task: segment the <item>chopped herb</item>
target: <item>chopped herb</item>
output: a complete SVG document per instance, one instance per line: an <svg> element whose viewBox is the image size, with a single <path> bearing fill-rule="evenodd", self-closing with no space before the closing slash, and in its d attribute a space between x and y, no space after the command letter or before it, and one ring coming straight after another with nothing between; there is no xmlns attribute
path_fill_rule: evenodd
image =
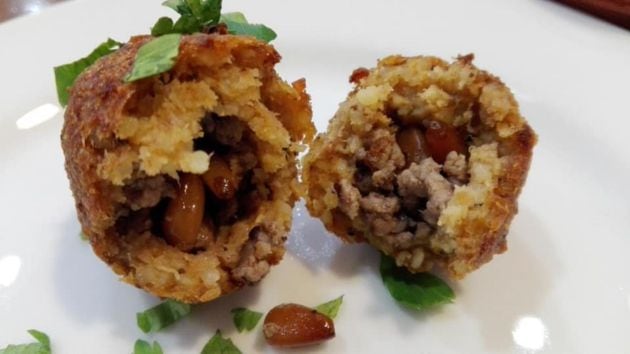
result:
<svg viewBox="0 0 630 354"><path fill-rule="evenodd" d="M343 295L335 299L317 306L315 308L318 312L323 314L331 318L332 319L336 318L337 315L341 305L342 305L343 299Z"/></svg>
<svg viewBox="0 0 630 354"><path fill-rule="evenodd" d="M193 15L197 18L202 25L206 26L218 23L221 15L222 0L186 0L191 10Z"/></svg>
<svg viewBox="0 0 630 354"><path fill-rule="evenodd" d="M233 321L238 331L241 332L246 331L244 330L250 331L255 328L258 323L262 317L262 313L254 311L244 308L236 308L231 311L233 315Z"/></svg>
<svg viewBox="0 0 630 354"><path fill-rule="evenodd" d="M50 339L45 333L32 329L27 332L38 341L34 343L15 345L10 345L3 349L0 349L0 354L51 354Z"/></svg>
<svg viewBox="0 0 630 354"><path fill-rule="evenodd" d="M231 13L226 13L221 15L221 22L226 21L230 21L240 23L246 23L248 22L246 18L242 12L229 12Z"/></svg>
<svg viewBox="0 0 630 354"><path fill-rule="evenodd" d="M80 232L79 235L81 239L81 240L85 241L89 241L89 239L87 235L83 232Z"/></svg>
<svg viewBox="0 0 630 354"><path fill-rule="evenodd" d="M76 79L84 70L90 66L100 58L109 54L117 50L123 44L109 38L107 41L102 43L87 56L71 63L55 67L54 70L57 92L59 102L63 106L67 106L69 95L69 91Z"/></svg>
<svg viewBox="0 0 630 354"><path fill-rule="evenodd" d="M423 273L413 274L402 268L396 266L395 261L388 256L382 255L381 259L380 272L384 283L393 298L402 305L417 310L425 310L440 305L452 302L454 298L454 292L443 280L429 273Z"/></svg>
<svg viewBox="0 0 630 354"><path fill-rule="evenodd" d="M224 338L218 329L215 334L208 342L204 347L201 354L243 354L233 343L230 338Z"/></svg>
<svg viewBox="0 0 630 354"><path fill-rule="evenodd" d="M173 26L174 24L172 19L168 17L160 17L151 29L151 34L154 36L160 36L166 34L173 33Z"/></svg>
<svg viewBox="0 0 630 354"><path fill-rule="evenodd" d="M273 30L266 26L261 24L250 24L242 13L238 12L227 13L222 15L220 13L222 4L221 0L167 0L163 4L180 14L180 18L173 24L172 20L166 17L160 18L152 28L151 32L154 36L158 36L170 33L176 33L187 34L204 31L202 29L214 26L220 23L225 23L229 33L237 35L246 35L255 37L262 41L269 42L276 38L277 34Z"/></svg>
<svg viewBox="0 0 630 354"><path fill-rule="evenodd" d="M136 55L132 71L125 77L125 82L130 82L165 72L169 70L174 66L179 50L179 46L181 38L181 34L169 34L154 39L140 47Z"/></svg>
<svg viewBox="0 0 630 354"><path fill-rule="evenodd" d="M163 351L161 347L157 341L154 341L152 345L146 341L138 339L135 343L134 347L134 351L133 354L163 354Z"/></svg>
<svg viewBox="0 0 630 354"><path fill-rule="evenodd" d="M224 22L229 33L237 35L246 35L255 37L262 41L269 42L278 36L273 30L261 24L250 24L242 13L237 12L221 15L222 0L167 0L162 4L177 12L181 16L175 21L168 17L160 17L151 28L151 34L156 38L145 44L138 51L131 72L124 78L124 82L130 82L165 72L171 69L174 65L179 52L179 46L182 34L188 34L206 31ZM69 90L79 75L100 58L119 49L122 44L109 38L86 57L65 65L58 66L54 68L58 99L62 106L66 106L69 98Z"/></svg>
<svg viewBox="0 0 630 354"><path fill-rule="evenodd" d="M221 21L227 25L229 34L253 36L262 41L269 42L275 39L278 35L270 28L261 24L250 24L242 13L237 12L223 14L221 17Z"/></svg>
<svg viewBox="0 0 630 354"><path fill-rule="evenodd" d="M168 7L181 14L185 11L188 7L185 0L167 0L162 3L162 5Z"/></svg>
<svg viewBox="0 0 630 354"><path fill-rule="evenodd" d="M152 28L152 35L158 35L168 33L188 33L201 32L204 27L211 27L217 25L221 16L222 0L166 0L163 4L180 14L180 18L176 21L174 26L171 27L169 32L155 31L159 34L154 34ZM153 28L167 29L166 20L160 19ZM163 20L161 25L160 20Z"/></svg>
<svg viewBox="0 0 630 354"><path fill-rule="evenodd" d="M181 303L174 300L166 300L166 301L143 312L137 313L137 325L144 333L154 332L158 331L171 325L187 315L191 312L191 306L187 304Z"/></svg>
<svg viewBox="0 0 630 354"><path fill-rule="evenodd" d="M181 16L174 25L173 29L173 33L190 34L201 31L201 26L196 18L189 16Z"/></svg>

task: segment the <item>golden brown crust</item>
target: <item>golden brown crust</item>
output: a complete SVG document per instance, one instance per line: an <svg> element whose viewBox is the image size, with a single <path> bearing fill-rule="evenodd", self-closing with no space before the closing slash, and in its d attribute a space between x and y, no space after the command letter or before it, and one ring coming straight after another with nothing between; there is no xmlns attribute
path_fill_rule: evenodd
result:
<svg viewBox="0 0 630 354"><path fill-rule="evenodd" d="M357 84L331 121L326 133L318 135L304 161L303 181L307 189L307 207L312 215L321 219L327 229L348 242L369 242L386 254L395 258L398 264L415 272L429 270L435 266L446 270L450 277L461 278L506 249L505 239L511 221L517 211L517 198L525 181L536 139L535 134L518 111L518 106L511 93L499 79L472 66L473 55L466 55L450 64L436 57L411 57L393 56L382 59L374 70L356 69L350 80ZM409 177L411 170L397 162L396 133L404 127L424 124L429 120L468 130L471 141L465 161L469 180L462 185L453 184L450 193L440 180L433 187L444 187L443 195L452 195L440 213L437 222L429 220L408 222L406 228L387 224L393 220L373 210L376 206L394 205L395 214L401 207L391 201L400 197L401 179L394 183L380 180L389 173L400 179L404 169ZM352 187L359 189L366 162L371 171L372 193L362 192L360 198L359 216L354 218L347 210L352 208ZM392 164L373 167L370 158L370 154L386 156ZM418 223L432 224L430 235L423 234L420 226L413 235L413 228ZM384 144L375 144L373 139L386 139ZM375 179L380 185L374 188Z"/></svg>
<svg viewBox="0 0 630 354"><path fill-rule="evenodd" d="M518 205L517 200L524 185L530 165L534 146L536 142L536 136L530 126L526 125L505 143L510 146L509 158L504 162L505 166L496 186L486 203L490 207L485 217L472 218L461 223L458 229L458 241L462 246L455 259L451 259L446 265L449 274L455 278L460 278L491 260L494 254L504 253L507 249L506 239L511 222L518 211Z"/></svg>
<svg viewBox="0 0 630 354"><path fill-rule="evenodd" d="M278 77L273 67L281 58L274 48L253 38L218 34L197 34L182 37L179 54L175 67L168 73L126 84L123 79L131 69L137 50L152 37L148 36L134 37L118 51L98 61L79 77L72 89L61 138L70 185L75 198L79 220L96 254L126 281L161 297L172 298L191 303L208 301L237 289L250 282L248 275L236 275L236 268L241 267L252 257L266 268L280 261L284 252L283 243L291 223L291 208L299 195L295 159L301 143L308 143L314 134L309 98L300 80L292 88ZM124 188L138 176L153 175L151 171L143 170L137 157L141 149L150 147L121 136L121 127L132 119L142 122L147 113L140 110L157 109L160 103L140 103L148 87L157 86L168 88L169 81L181 86L190 83L188 91L194 94L199 81L203 87L212 87L219 103L213 108L246 124L253 133L254 146L260 165L256 176L269 190L270 198L262 202L255 215L251 215L228 227L222 227L213 246L198 254L183 252L148 232L119 234L116 223L134 213L129 207ZM212 78L220 70L215 68L231 68L249 75L246 79L253 86L252 97L241 95L231 99L228 92L238 85L239 80L229 77L231 87L220 87L222 78ZM131 174L120 173L119 178L103 167L109 157L133 159ZM258 238L263 238L272 248L261 250L255 249ZM191 137L186 149L193 149ZM190 123L199 125L200 116ZM259 269L259 273L266 274L266 269Z"/></svg>

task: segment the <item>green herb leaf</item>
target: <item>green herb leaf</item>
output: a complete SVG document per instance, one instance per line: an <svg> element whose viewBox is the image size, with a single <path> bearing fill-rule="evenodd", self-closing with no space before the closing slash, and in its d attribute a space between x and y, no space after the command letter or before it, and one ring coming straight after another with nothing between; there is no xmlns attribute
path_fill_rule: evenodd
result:
<svg viewBox="0 0 630 354"><path fill-rule="evenodd" d="M319 305L315 307L316 310L321 313L331 318L332 319L336 318L337 315L341 305L342 305L343 299L343 295L335 299L325 303Z"/></svg>
<svg viewBox="0 0 630 354"><path fill-rule="evenodd" d="M221 22L228 21L230 21L240 23L248 23L247 19L246 18L242 12L229 12L231 13L226 13L221 15Z"/></svg>
<svg viewBox="0 0 630 354"><path fill-rule="evenodd" d="M155 36L159 36L171 33L173 33L173 20L168 17L163 17L159 18L151 29L151 35Z"/></svg>
<svg viewBox="0 0 630 354"><path fill-rule="evenodd" d="M187 15L180 17L175 24L173 28L173 33L190 34L200 31L202 26L195 17Z"/></svg>
<svg viewBox="0 0 630 354"><path fill-rule="evenodd" d="M222 4L222 0L168 0L163 3L163 5L173 9L183 17L189 17L186 21L188 23L193 23L192 18L199 26L194 30L190 30L190 27L185 27L190 31L186 33L200 32L203 26L216 25L219 21ZM185 32L177 32L181 34ZM178 22L182 19L180 18Z"/></svg>
<svg viewBox="0 0 630 354"><path fill-rule="evenodd" d="M189 12L185 13L188 8L185 0L167 0L162 3L162 5L168 7L172 9L178 13L183 15L186 14L190 14Z"/></svg>
<svg viewBox="0 0 630 354"><path fill-rule="evenodd" d="M202 24L205 25L218 24L221 16L222 0L202 0L201 5L201 15L200 20L202 20Z"/></svg>
<svg viewBox="0 0 630 354"><path fill-rule="evenodd" d="M69 98L69 91L76 79L84 70L90 66L100 58L109 54L117 50L122 44L112 39L108 39L107 41L102 43L87 56L71 63L55 67L54 70L58 99L62 106L66 106Z"/></svg>
<svg viewBox="0 0 630 354"><path fill-rule="evenodd" d="M201 354L243 354L233 343L230 338L224 338L218 329L215 334L208 342L204 347Z"/></svg>
<svg viewBox="0 0 630 354"><path fill-rule="evenodd" d="M51 354L50 340L48 336L44 333L37 330L32 329L28 331L38 342L34 343L15 345L10 345L3 349L0 349L0 354Z"/></svg>
<svg viewBox="0 0 630 354"><path fill-rule="evenodd" d="M80 232L79 235L81 240L84 241L89 241L89 239L87 235L83 232Z"/></svg>
<svg viewBox="0 0 630 354"><path fill-rule="evenodd" d="M163 351L161 347L157 341L153 341L153 345L143 340L138 339L135 343L134 347L134 351L133 354L163 354Z"/></svg>
<svg viewBox="0 0 630 354"><path fill-rule="evenodd" d="M191 306L187 304L181 303L174 300L167 300L162 303L143 312L137 313L137 325L142 331L146 333L158 331L171 325L187 315L191 312Z"/></svg>
<svg viewBox="0 0 630 354"><path fill-rule="evenodd" d="M226 13L221 16L221 21L227 25L229 34L253 36L262 41L269 42L275 39L278 35L270 28L261 24L250 24L242 13L238 12Z"/></svg>
<svg viewBox="0 0 630 354"><path fill-rule="evenodd" d="M185 0L185 1L193 16L197 18L202 18L204 15L202 7L201 0Z"/></svg>
<svg viewBox="0 0 630 354"><path fill-rule="evenodd" d="M143 45L137 52L132 71L125 77L125 82L130 82L165 72L169 70L174 66L179 50L179 46L181 38L181 34L176 33L166 35L153 39L149 42Z"/></svg>
<svg viewBox="0 0 630 354"><path fill-rule="evenodd" d="M236 308L231 310L231 312L233 315L233 320L234 324L239 332L246 331L244 330L250 331L255 328L258 323L262 317L262 313L254 311L244 308Z"/></svg>
<svg viewBox="0 0 630 354"><path fill-rule="evenodd" d="M440 305L452 302L454 298L454 292L443 280L429 273L424 273L412 274L403 268L397 267L393 259L385 255L381 255L380 272L384 283L391 295L396 301L405 306L417 310L425 310Z"/></svg>
<svg viewBox="0 0 630 354"><path fill-rule="evenodd" d="M42 345L47 349L50 350L50 340L48 336L48 335L43 332L33 329L28 330L28 332L33 337Z"/></svg>

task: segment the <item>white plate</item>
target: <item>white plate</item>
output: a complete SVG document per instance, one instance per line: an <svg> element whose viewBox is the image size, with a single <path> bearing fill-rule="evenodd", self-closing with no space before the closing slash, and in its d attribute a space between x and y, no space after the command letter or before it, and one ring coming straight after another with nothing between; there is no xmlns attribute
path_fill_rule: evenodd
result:
<svg viewBox="0 0 630 354"><path fill-rule="evenodd" d="M314 305L344 294L344 303L336 323L338 337L324 345L298 351L316 353L630 353L630 145L627 140L630 133L630 33L547 1L292 1L226 1L226 10L242 10L253 20L271 25L280 34L275 44L284 57L279 69L286 80L307 77L317 128L321 131L349 89L347 78L354 67L374 65L377 58L391 53L440 55L446 58L469 52L477 53L476 64L497 74L515 91L523 112L540 136L528 182L509 236L509 251L456 285L456 303L421 315L401 308L390 299L377 273L377 254L365 246L344 246L326 233L319 222L309 217L302 206L297 207L287 257L260 285L195 309L193 316L156 335L145 336L136 328L135 313L154 304L159 300L120 282L78 237L79 227L63 166L59 140L62 115L26 131L16 129L16 119L37 106L56 101L51 67L79 58L108 36L121 40L146 31L158 16L170 13L156 1L79 0L52 7L37 15L14 20L0 26L0 197L0 346L29 341L26 329L37 328L51 335L55 353L130 353L136 338L157 339L168 353L197 353L218 327L246 353L273 352L264 342L259 331L239 335L231 323L230 308L244 306L264 311L284 301Z"/></svg>

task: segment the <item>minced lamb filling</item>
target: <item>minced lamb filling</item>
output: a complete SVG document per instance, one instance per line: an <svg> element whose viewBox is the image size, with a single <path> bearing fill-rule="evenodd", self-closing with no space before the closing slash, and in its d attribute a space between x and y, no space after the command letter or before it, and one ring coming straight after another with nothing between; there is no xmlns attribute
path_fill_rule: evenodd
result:
<svg viewBox="0 0 630 354"><path fill-rule="evenodd" d="M338 185L339 209L352 219L360 215L370 228L373 237L377 237L395 249L400 250L430 245L431 237L437 229L440 216L453 195L455 187L465 185L468 181L468 149L465 142L472 139L465 126L457 128L449 124L427 119L415 124L404 124L401 120L394 121L399 125L373 130L355 155L357 167L353 183L345 180ZM413 262L418 268L422 262L421 256Z"/></svg>
<svg viewBox="0 0 630 354"><path fill-rule="evenodd" d="M130 238L150 236L160 238L173 247L191 255L209 252L218 259L234 280L251 283L259 281L269 270L271 264L276 262L278 249L285 242L282 230L257 225L256 213L262 204L272 200L272 191L267 182L283 167L277 161L285 163L293 158L294 152L281 150L282 156L270 148L269 142L261 141L251 127L257 124L267 124L266 118L246 104L242 104L243 112L226 102L226 95L234 95L228 100L232 104L240 99L258 103L267 97L261 97L261 73L256 69L223 68L223 80L163 77L146 84L129 101L125 109L126 119L117 127L114 138L107 142L95 142L107 147L97 173L114 184L120 186L123 196L119 206L119 216L114 227L120 237ZM232 238L230 228L239 221L242 225L237 228L249 235L245 242ZM288 144L289 137L281 126L276 131L277 145ZM275 115L264 107L256 107L274 119Z"/></svg>
<svg viewBox="0 0 630 354"><path fill-rule="evenodd" d="M532 136L509 89L497 78L472 66L473 55L459 56L452 64L435 57L405 57L396 55L381 59L374 69L359 68L349 77L355 87L333 117L325 134L318 136L305 159L304 179L308 187L307 206L311 214L320 218L328 230L349 242L368 242L412 272L429 271L435 266L447 270L450 276L460 278L505 249L506 228L514 211L515 190L522 179L529 152L522 153L531 144Z"/></svg>
<svg viewBox="0 0 630 354"><path fill-rule="evenodd" d="M221 117L209 112L202 120L204 135L194 140L194 151L202 151L210 155L209 168L202 174L178 172L177 179L166 174L149 177L143 174L123 187L126 198L127 215L118 219L116 226L119 235L138 235L148 232L155 237L163 238L168 244L188 253L195 254L211 249L221 249L217 241L221 228L233 225L236 221L245 219L255 214L260 204L270 198L270 190L265 183L265 173L261 170L254 149L255 144L253 134L245 124L233 117ZM244 247L240 265L234 269L235 276L254 282L268 272L269 264L260 260L270 255L272 246L270 236L260 228L254 228L250 233L250 240Z"/></svg>

